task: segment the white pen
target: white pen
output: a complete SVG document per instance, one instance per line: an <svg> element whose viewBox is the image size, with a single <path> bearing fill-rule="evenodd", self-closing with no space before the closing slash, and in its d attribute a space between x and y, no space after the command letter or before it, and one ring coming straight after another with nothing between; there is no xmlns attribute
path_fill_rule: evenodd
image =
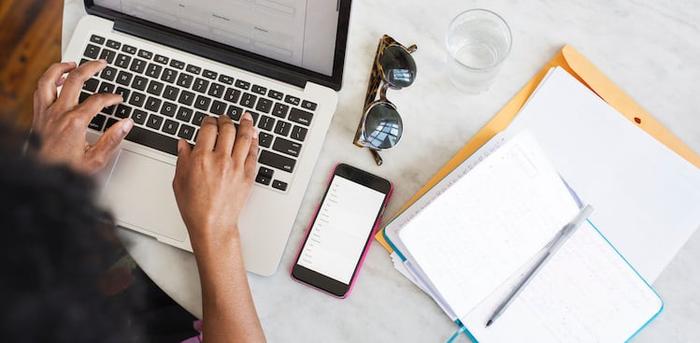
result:
<svg viewBox="0 0 700 343"><path fill-rule="evenodd" d="M534 277L536 274L556 252L573 234L590 215L593 210L592 206L586 204L579 212L573 220L568 223L560 230L557 233L544 248L546 251L529 271L523 277L503 301L499 305L488 320L485 326L488 327L493 324L496 320L507 308L512 302Z"/></svg>

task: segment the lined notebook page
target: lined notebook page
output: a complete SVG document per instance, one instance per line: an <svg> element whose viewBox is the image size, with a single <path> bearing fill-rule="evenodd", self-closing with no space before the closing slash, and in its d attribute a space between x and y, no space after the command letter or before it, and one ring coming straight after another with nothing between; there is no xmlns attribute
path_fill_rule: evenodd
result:
<svg viewBox="0 0 700 343"><path fill-rule="evenodd" d="M466 317L461 318L463 323L479 341L519 341L526 337L537 338L537 342L619 342L626 341L661 309L662 303L660 299L592 225L586 222L562 247L543 268L496 322L486 329L485 324L494 310L517 281L517 276L510 279Z"/></svg>
<svg viewBox="0 0 700 343"><path fill-rule="evenodd" d="M527 131L517 135L474 167L471 171L434 200L401 229L399 237L405 247L405 253L454 313L461 318L470 312L483 300L503 283L550 240L559 229L575 216L578 210L574 201L555 170L549 163L532 136Z"/></svg>

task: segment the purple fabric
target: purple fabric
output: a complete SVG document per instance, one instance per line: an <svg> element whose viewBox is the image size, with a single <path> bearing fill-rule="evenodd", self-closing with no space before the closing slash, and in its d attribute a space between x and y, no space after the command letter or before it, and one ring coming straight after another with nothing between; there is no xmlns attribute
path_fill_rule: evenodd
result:
<svg viewBox="0 0 700 343"><path fill-rule="evenodd" d="M194 322L193 323L193 328L200 333L198 336L195 336L187 339L181 342L182 343L201 343L203 340L202 330L203 324L202 320L198 320Z"/></svg>

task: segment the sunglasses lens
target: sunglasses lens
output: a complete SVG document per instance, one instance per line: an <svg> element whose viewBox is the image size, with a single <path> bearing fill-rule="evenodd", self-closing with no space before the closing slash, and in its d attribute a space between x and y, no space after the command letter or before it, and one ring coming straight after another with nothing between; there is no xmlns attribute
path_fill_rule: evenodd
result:
<svg viewBox="0 0 700 343"><path fill-rule="evenodd" d="M367 145L375 149L387 149L396 145L401 138L403 126L400 116L393 104L385 102L381 102L371 106L367 113L364 124L364 135L363 139Z"/></svg>
<svg viewBox="0 0 700 343"><path fill-rule="evenodd" d="M389 46L384 51L380 58L379 62L382 67L385 79L392 88L403 88L409 86L414 82L417 71L415 62L410 54L404 49L398 46Z"/></svg>

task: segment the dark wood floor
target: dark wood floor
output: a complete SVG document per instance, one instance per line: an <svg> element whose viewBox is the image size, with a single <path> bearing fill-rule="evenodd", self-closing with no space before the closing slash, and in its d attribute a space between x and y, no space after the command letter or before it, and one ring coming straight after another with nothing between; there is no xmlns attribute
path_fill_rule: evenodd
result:
<svg viewBox="0 0 700 343"><path fill-rule="evenodd" d="M32 98L34 89L38 79L49 65L60 60L63 0L0 0L0 120L7 120L23 128L30 127L32 116Z"/></svg>

